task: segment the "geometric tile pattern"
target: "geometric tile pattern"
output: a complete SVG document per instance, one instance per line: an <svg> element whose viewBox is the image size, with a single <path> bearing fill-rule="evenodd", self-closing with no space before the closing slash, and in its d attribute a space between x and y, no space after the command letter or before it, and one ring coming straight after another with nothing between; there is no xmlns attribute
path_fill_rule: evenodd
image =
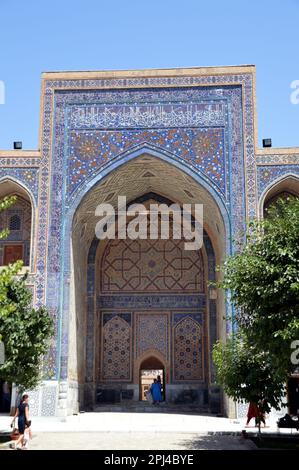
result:
<svg viewBox="0 0 299 470"><path fill-rule="evenodd" d="M61 264L62 240L70 237L71 233L64 233L63 228L67 220L67 230L72 226L68 224L69 209L75 198L84 192L93 178L111 163L127 152L133 152L137 145L130 146L120 154L117 145L112 146L113 150L108 150L109 160L93 166L93 171L82 180L72 193L70 165L81 165L80 161L74 162L77 153L71 156L72 143L70 138L72 133L106 132L93 125L89 127L88 121L85 130L73 124L71 114L72 106L81 107L100 105L119 106L119 114L122 106L146 105L157 109L167 105L183 104L182 113L175 113L173 132L194 133L188 155L182 156L179 138L172 143L165 140L165 145L148 144L158 149L161 155L165 152L184 162L193 171L207 178L221 199L227 198L227 210L232 215L231 220L233 233L244 229L246 208L244 186L247 185L247 210L249 215L254 215L256 210L253 125L252 73L240 73L235 75L225 74L214 77L205 76L152 77L117 78L112 81L99 79L75 80L46 80L44 84L42 150L40 173L40 207L38 231L36 287L35 294L37 303L44 303L45 283L47 283L47 303L53 315L60 319L59 328L59 336L62 340L58 350L56 374L60 370L60 378L67 378L68 344L68 296L64 294L68 278L60 278L69 274L70 253L66 250L63 270ZM194 117L186 119L188 112L191 116L198 111L187 106L193 101L200 105L219 106L224 120L224 126L220 126L219 115L209 112L208 126L203 126L199 120L197 128L188 127L190 120L194 123ZM199 154L196 162L198 133L210 133L200 130L204 127L213 128L212 120L216 129L223 129L209 135L207 151L209 161L205 162L204 156ZM161 129L144 129L138 124L136 130L139 134L145 131L160 138L156 132L169 133L170 129L166 127ZM212 179L212 173L217 171L217 165L221 163L222 154L225 162L220 183ZM123 133L125 129L113 128L109 127L109 132L118 132ZM92 159L99 159L101 155L92 149ZM214 144L216 138L223 132L222 143ZM218 154L213 162L214 149L218 149ZM225 195L218 184L225 184ZM184 122L183 126L178 124L180 120ZM50 200L48 190L51 185ZM136 131L130 128L127 133ZM64 305L59 301L64 298ZM208 166L201 169L199 165ZM246 182L244 164L246 168ZM50 220L46 217L50 214Z"/></svg>
<svg viewBox="0 0 299 470"><path fill-rule="evenodd" d="M149 312L141 314L137 314L136 323L136 358L140 357L144 353L148 350L155 350L162 354L166 361L169 359L169 353L168 349L169 343L168 336L169 334L168 329L168 315L165 313L154 313Z"/></svg>
<svg viewBox="0 0 299 470"><path fill-rule="evenodd" d="M13 182L13 180L20 181L24 186L24 187L29 189L33 195L36 203L38 199L39 185L39 172L38 168L32 168L28 167L29 159L26 161L17 160L13 160L10 162L13 167L8 167L8 160L0 159L0 179L3 178L10 177Z"/></svg>
<svg viewBox="0 0 299 470"><path fill-rule="evenodd" d="M152 144L159 148L164 148L189 161L210 177L221 191L225 195L225 170L224 135L222 128L204 128L196 130L192 129L145 130L139 131L135 130L117 131L112 132L102 131L83 132L74 131L70 132L70 154L68 175L70 192L71 195L76 188L112 157L145 142Z"/></svg>
<svg viewBox="0 0 299 470"><path fill-rule="evenodd" d="M120 290L114 292L102 294L100 287L95 285L95 279L99 280L104 273L103 266L103 260L109 251L108 247L111 243L120 244L123 240L113 240L108 242L96 264L97 253L101 246L101 241L95 238L90 247L88 258L88 296L91 302L88 302L87 332L88 336L86 342L87 368L86 376L89 377L89 381L93 381L93 368L95 361L93 345L98 342L94 337L94 324L96 316L94 301L94 295L98 294L97 307L102 316L102 328L100 334L100 344L104 345L103 338L103 326L117 316L132 326L134 359L137 359L147 351L157 351L169 362L170 338L169 321L171 312L181 311L177 314L173 313L174 325L185 317L191 317L202 326L204 313L207 305L205 293L188 293L181 289L176 292L168 291L158 294L150 291L125 293ZM206 232L204 230L204 245L206 250L209 269L209 279L213 280L215 276L215 256L212 244ZM201 273L201 278L204 280L202 253L198 254L194 251L193 256L198 259L197 268L197 273ZM142 268L142 257L136 265L139 269ZM149 196L152 201L153 194L144 196L145 202ZM133 310L133 313L123 313L129 309ZM101 377L103 380L103 369L100 364L101 372ZM100 362L103 363L103 345L101 358ZM138 246L145 240L138 240ZM162 197L158 202L166 202ZM161 272L161 278L167 274ZM111 313L107 313L106 309L110 309ZM192 308L193 314L189 313ZM139 247L137 251L142 251ZM194 276L198 276L195 271Z"/></svg>
<svg viewBox="0 0 299 470"><path fill-rule="evenodd" d="M101 270L102 276L102 293L124 292L167 292L171 291L190 292L204 292L203 266L201 251L188 251L184 250L184 240L175 239L165 240L132 240L128 239L124 240L115 239L110 241L107 246L104 253Z"/></svg>
<svg viewBox="0 0 299 470"><path fill-rule="evenodd" d="M202 351L202 331L200 325L189 316L187 316L180 321L174 328L174 342L173 346L174 354L174 368L173 372L174 376L174 381L187 381L202 380L203 376Z"/></svg>
<svg viewBox="0 0 299 470"><path fill-rule="evenodd" d="M299 164L296 165L288 165L284 164L284 165L268 165L258 166L257 169L258 187L258 191L259 197L270 183L276 179L284 175L291 173L299 176ZM299 157L297 162L299 163Z"/></svg>
<svg viewBox="0 0 299 470"><path fill-rule="evenodd" d="M115 381L116 380L130 380L131 360L131 329L127 322L118 316L115 316L105 324L103 328L103 345L102 368L102 379Z"/></svg>
<svg viewBox="0 0 299 470"><path fill-rule="evenodd" d="M56 403L56 387L52 386L48 387L46 386L42 388L42 402L41 415L44 416L53 416L55 415Z"/></svg>

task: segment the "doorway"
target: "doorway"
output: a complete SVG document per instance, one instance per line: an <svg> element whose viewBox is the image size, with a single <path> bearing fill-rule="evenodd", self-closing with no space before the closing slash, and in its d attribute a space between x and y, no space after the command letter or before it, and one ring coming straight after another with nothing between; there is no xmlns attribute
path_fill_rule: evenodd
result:
<svg viewBox="0 0 299 470"><path fill-rule="evenodd" d="M164 366L161 361L154 357L150 357L142 362L140 366L140 400L145 401L147 400L146 396L147 392L150 388L154 380L160 377L162 386L162 397L164 402L166 397L165 388L165 371Z"/></svg>

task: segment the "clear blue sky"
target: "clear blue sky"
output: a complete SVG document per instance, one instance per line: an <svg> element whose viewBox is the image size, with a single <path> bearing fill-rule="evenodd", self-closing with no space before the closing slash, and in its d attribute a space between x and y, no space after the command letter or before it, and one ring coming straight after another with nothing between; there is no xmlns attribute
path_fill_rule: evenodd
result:
<svg viewBox="0 0 299 470"><path fill-rule="evenodd" d="M23 140L23 149L36 149L38 145L40 90L40 76L42 71L159 68L193 66L206 66L252 64L257 65L257 88L259 144L264 137L272 137L273 146L299 146L299 104L295 105L290 102L291 82L299 79L299 0L204 0L52 0L48 2L33 0L0 0L0 80L5 83L6 95L5 104L0 105L0 149L11 149L13 140Z"/></svg>

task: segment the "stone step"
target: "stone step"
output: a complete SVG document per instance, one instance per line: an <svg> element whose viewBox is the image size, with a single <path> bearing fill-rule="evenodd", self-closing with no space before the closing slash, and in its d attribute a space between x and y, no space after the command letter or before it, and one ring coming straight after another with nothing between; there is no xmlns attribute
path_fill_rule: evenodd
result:
<svg viewBox="0 0 299 470"><path fill-rule="evenodd" d="M146 402L142 403L129 403L107 404L101 404L96 406L93 411L98 412L121 412L152 413L186 413L202 415L211 415L210 411L209 409L194 405L183 405L175 404L161 403L158 405L154 405Z"/></svg>

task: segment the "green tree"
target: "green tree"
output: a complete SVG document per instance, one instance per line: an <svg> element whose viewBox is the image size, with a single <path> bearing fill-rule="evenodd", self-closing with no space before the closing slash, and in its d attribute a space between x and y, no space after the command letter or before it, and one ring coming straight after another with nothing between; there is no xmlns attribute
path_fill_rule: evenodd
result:
<svg viewBox="0 0 299 470"><path fill-rule="evenodd" d="M42 378L41 364L43 356L47 353L49 346L49 341L53 334L53 320L44 306L37 309L32 307L32 295L30 289L25 285L27 274L17 278L8 268L3 268L7 271L6 275L7 283L7 295L10 305L14 306L13 311L11 313L0 318L0 332L5 348L5 362L0 368L0 376L6 380L16 383L20 389L31 389L36 387Z"/></svg>
<svg viewBox="0 0 299 470"><path fill-rule="evenodd" d="M16 196L7 196L0 201L0 212L4 211L6 210L16 202L17 198ZM0 231L0 240L1 240L7 237L9 233L8 227Z"/></svg>
<svg viewBox="0 0 299 470"><path fill-rule="evenodd" d="M20 262L18 262L1 271L0 274L0 318L9 314L15 311L15 305L7 295L9 283L12 276L17 274L20 269L22 265ZM9 196L11 197L6 197L0 201L0 212L7 210L10 207L16 202L16 196ZM0 231L0 240L6 239L9 234L8 228L5 228ZM0 335L0 341L1 339L1 333Z"/></svg>
<svg viewBox="0 0 299 470"><path fill-rule="evenodd" d="M256 386L261 399L265 398L275 409L279 408L287 378L297 367L291 361L291 342L299 338L299 200L293 197L287 200L278 200L275 206L269 209L268 216L265 220L250 222L246 236L246 244L238 246L238 251L226 260L222 267L223 279L216 284L231 293L231 299L236 309L236 313L233 321L242 338L238 337L229 339L227 345L218 344L213 351L219 380L229 396L237 400L255 401L252 391ZM246 388L241 385L251 382L252 386ZM271 403L271 396L275 397Z"/></svg>
<svg viewBox="0 0 299 470"><path fill-rule="evenodd" d="M237 334L233 337L228 338L226 343L217 342L213 350L213 360L215 364L217 372L217 382L222 386L225 393L236 401L246 403L254 403L257 407L261 415L270 412L271 407L278 409L280 408L282 394L285 390L285 374L275 368L271 362L271 358L266 352L257 350L255 345L249 343L247 339Z"/></svg>
<svg viewBox="0 0 299 470"><path fill-rule="evenodd" d="M41 371L41 365L43 356L48 350L48 346L49 340L53 334L53 320L47 311L44 306L36 309L32 305L32 295L30 290L26 285L27 273L23 275L19 274L23 265L23 261L19 261L3 268L0 272L0 340L3 342L5 350L5 359L4 364L0 365L0 377L17 385L20 390L34 388L42 378ZM5 210L15 203L17 197L13 196L4 198L0 203L0 212ZM6 238L9 233L9 229L3 229L0 233L0 239Z"/></svg>

